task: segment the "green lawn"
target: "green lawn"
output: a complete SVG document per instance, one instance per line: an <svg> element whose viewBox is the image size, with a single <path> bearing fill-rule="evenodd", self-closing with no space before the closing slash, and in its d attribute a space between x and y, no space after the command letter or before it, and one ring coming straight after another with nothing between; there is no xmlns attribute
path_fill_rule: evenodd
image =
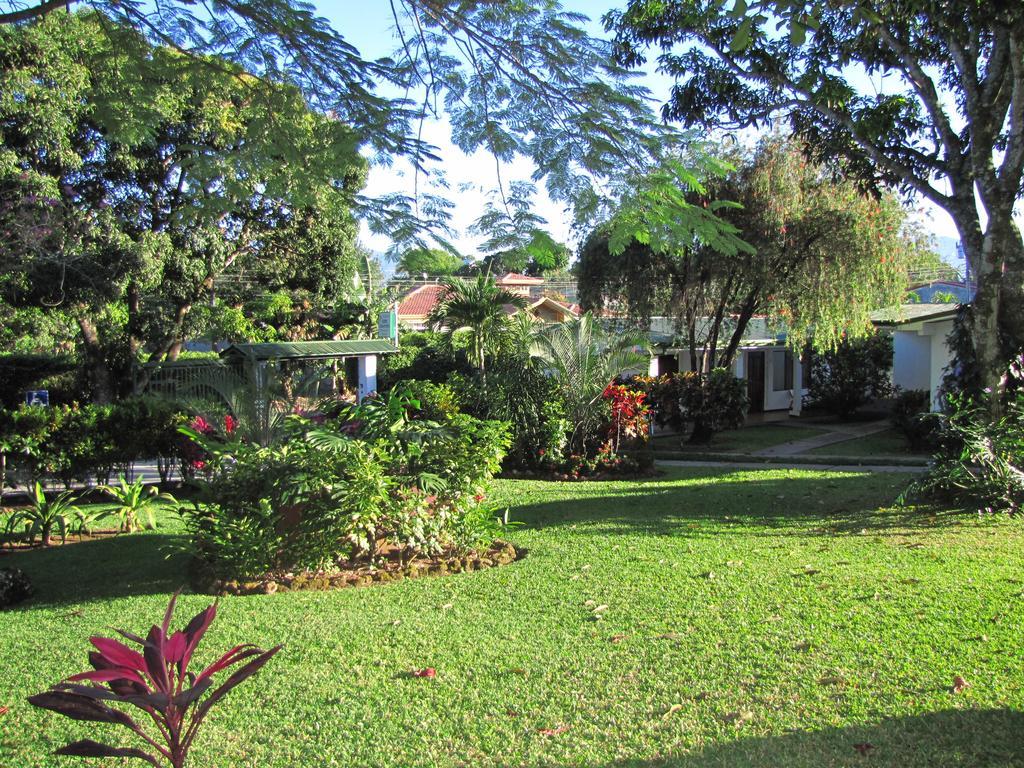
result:
<svg viewBox="0 0 1024 768"><path fill-rule="evenodd" d="M776 424L764 424L716 433L709 445L696 445L680 444L679 435L653 437L651 443L654 449L660 451L706 452L733 453L747 453L793 441L800 440L823 434L825 430Z"/></svg>
<svg viewBox="0 0 1024 768"><path fill-rule="evenodd" d="M513 536L530 554L517 564L481 572L362 589L221 599L221 614L204 643L206 659L237 641L287 645L258 677L233 692L209 721L192 763L196 767L424 766L651 768L655 766L1024 766L1024 696L1022 527L1014 520L879 510L899 492L905 476L780 470L744 471L685 469L650 481L578 484L502 481L495 491L524 525ZM169 550L175 534L168 529L0 559L30 571L40 590L33 603L0 616L0 707L0 766L7 767L75 765L46 755L70 736L100 736L105 730L28 708L24 696L84 667L88 636L114 626L140 631L159 617L171 591L184 581L182 559ZM185 596L181 620L209 602L204 596ZM433 680L407 678L407 670L435 666ZM949 691L956 674L970 683L960 694Z"/></svg>
<svg viewBox="0 0 1024 768"><path fill-rule="evenodd" d="M803 455L862 456L920 456L925 457L929 455L929 451L917 452L911 451L908 441L901 433L894 429L890 429L878 433L855 439L817 448L808 451Z"/></svg>

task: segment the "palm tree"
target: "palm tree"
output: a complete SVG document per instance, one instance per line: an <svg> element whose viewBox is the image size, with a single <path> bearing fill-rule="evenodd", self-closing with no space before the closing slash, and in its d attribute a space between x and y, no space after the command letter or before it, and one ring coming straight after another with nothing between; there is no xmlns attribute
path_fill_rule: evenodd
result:
<svg viewBox="0 0 1024 768"><path fill-rule="evenodd" d="M564 398L574 429L570 442L574 451L582 452L587 442L600 427L602 410L599 406L605 388L619 375L631 370L646 372L649 356L647 349L648 341L642 334L634 332L609 334L600 326L589 312L579 317L548 328L537 334L531 353L540 360L549 374L556 380Z"/></svg>
<svg viewBox="0 0 1024 768"><path fill-rule="evenodd" d="M499 286L491 275L485 273L480 275L473 281L466 281L450 278L441 281L445 289L429 317L431 325L437 330L444 330L451 341L455 336L464 334L468 336L473 360L481 375L485 377L485 358L487 353L493 350L500 334L508 325L510 317L509 308L520 310L527 306L526 299Z"/></svg>

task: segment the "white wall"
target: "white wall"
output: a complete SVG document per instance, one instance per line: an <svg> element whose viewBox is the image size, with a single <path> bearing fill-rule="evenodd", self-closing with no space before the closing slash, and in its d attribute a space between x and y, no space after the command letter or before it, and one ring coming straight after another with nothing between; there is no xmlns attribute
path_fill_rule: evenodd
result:
<svg viewBox="0 0 1024 768"><path fill-rule="evenodd" d="M926 324L925 328L930 335L930 387L932 402L932 410L939 410L938 392L941 386L945 368L950 366L952 356L945 340L953 328L953 319L948 319Z"/></svg>
<svg viewBox="0 0 1024 768"><path fill-rule="evenodd" d="M892 377L893 384L904 389L930 390L932 379L932 355L933 337L922 335L917 331L896 330L893 334L894 354Z"/></svg>

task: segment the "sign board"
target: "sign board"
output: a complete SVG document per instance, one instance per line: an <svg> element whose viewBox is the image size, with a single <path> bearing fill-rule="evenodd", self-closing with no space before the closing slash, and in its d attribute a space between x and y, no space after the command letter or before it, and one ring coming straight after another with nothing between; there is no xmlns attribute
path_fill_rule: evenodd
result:
<svg viewBox="0 0 1024 768"><path fill-rule="evenodd" d="M28 390L25 395L25 401L28 406L43 406L45 407L49 405L49 395L48 390Z"/></svg>
<svg viewBox="0 0 1024 768"><path fill-rule="evenodd" d="M393 310L379 313L377 335L381 338L385 338L397 341L398 334L397 329L397 312Z"/></svg>

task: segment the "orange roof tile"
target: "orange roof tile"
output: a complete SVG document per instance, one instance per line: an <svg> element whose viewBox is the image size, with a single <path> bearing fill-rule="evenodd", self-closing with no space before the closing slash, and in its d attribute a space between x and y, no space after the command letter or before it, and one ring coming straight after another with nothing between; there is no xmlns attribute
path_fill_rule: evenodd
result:
<svg viewBox="0 0 1024 768"><path fill-rule="evenodd" d="M496 279L496 283L500 285L539 285L544 283L544 279L530 276L519 273L509 272Z"/></svg>
<svg viewBox="0 0 1024 768"><path fill-rule="evenodd" d="M446 289L443 285L432 284L418 287L404 297L399 304L398 313L399 317L426 317L436 305Z"/></svg>

